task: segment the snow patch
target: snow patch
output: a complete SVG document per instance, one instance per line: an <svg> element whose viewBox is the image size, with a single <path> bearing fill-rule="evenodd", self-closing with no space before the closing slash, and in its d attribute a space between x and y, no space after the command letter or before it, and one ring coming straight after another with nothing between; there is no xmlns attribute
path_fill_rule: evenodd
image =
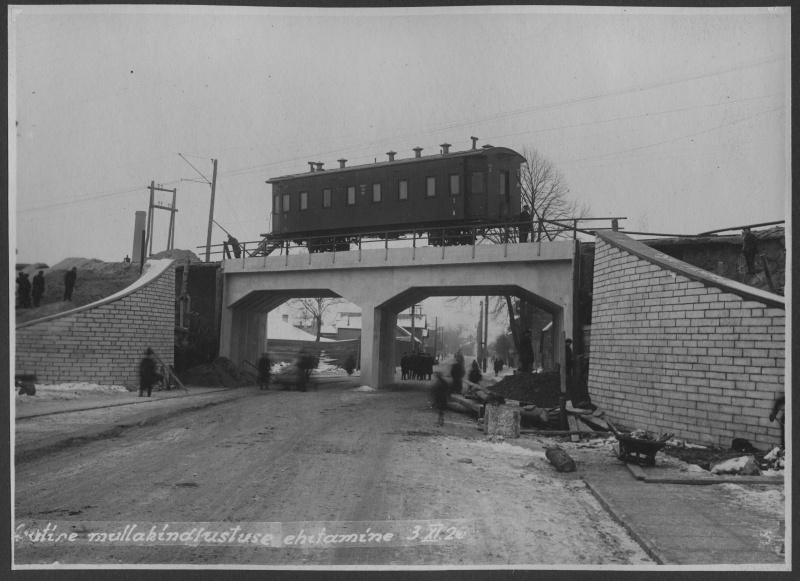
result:
<svg viewBox="0 0 800 581"><path fill-rule="evenodd" d="M357 388L355 388L351 391L362 392L372 392L377 391L373 388L365 385L366 386L361 386Z"/></svg>
<svg viewBox="0 0 800 581"><path fill-rule="evenodd" d="M733 495L736 500L749 507L767 512L778 517L783 517L785 513L784 507L785 497L782 487L766 489L730 483L725 483L718 485Z"/></svg>

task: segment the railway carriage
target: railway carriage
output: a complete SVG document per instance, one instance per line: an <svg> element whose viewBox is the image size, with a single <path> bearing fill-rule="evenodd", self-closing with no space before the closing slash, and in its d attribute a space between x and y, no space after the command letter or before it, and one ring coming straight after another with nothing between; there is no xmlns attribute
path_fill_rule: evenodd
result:
<svg viewBox="0 0 800 581"><path fill-rule="evenodd" d="M440 154L422 156L422 148L415 148L415 157L395 160L396 152L388 152L388 160L371 164L348 167L344 159L339 160L339 168L325 170L322 163L309 162L310 172L273 178L265 182L272 185L272 233L263 235L274 245L287 240L308 245L310 251L345 250L360 236L397 237L414 231L419 236L427 234L432 244L456 244L464 241L463 230L478 225L511 221L520 211L519 169L524 157L509 148L487 145L477 148L473 137L473 149L451 153L449 144L442 144Z"/></svg>

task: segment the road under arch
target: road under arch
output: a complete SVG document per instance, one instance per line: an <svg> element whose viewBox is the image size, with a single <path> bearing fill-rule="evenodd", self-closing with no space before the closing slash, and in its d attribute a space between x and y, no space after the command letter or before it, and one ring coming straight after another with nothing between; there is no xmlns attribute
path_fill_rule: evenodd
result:
<svg viewBox="0 0 800 581"><path fill-rule="evenodd" d="M573 326L573 264L575 245L573 241L544 242L448 247L405 248L241 258L224 261L223 307L219 353L240 365L246 360L255 361L264 347L267 313L289 299L309 297L342 297L362 308L361 373L363 384L377 388L393 382L396 359L394 350L397 313L431 296L464 296L509 295L523 299L552 314L556 339ZM564 342L556 340L557 361L564 362Z"/></svg>

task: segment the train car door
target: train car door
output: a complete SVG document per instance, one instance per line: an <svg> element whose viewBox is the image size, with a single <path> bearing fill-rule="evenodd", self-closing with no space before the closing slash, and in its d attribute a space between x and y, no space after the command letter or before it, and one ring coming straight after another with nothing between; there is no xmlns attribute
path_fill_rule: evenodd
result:
<svg viewBox="0 0 800 581"><path fill-rule="evenodd" d="M471 167L467 165L466 210L466 217L469 219L485 218L487 214L487 178L485 166L475 166Z"/></svg>

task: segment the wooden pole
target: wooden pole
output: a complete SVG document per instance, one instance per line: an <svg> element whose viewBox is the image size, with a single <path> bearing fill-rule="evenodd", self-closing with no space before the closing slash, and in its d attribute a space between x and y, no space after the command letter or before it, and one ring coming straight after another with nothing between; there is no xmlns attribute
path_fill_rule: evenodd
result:
<svg viewBox="0 0 800 581"><path fill-rule="evenodd" d="M176 188L172 190L173 193L172 206L170 218L169 233L168 246L168 250L174 249L174 231L175 223L176 201L176 194L177 190Z"/></svg>
<svg viewBox="0 0 800 581"><path fill-rule="evenodd" d="M165 364L152 348L151 349L154 356L159 362L165 370L175 381L177 385L183 389L189 394L189 390L182 384L178 378L170 368L169 366Z"/></svg>
<svg viewBox="0 0 800 581"><path fill-rule="evenodd" d="M150 256L151 252L148 252L147 248L148 244L152 249L152 230L153 216L154 194L155 186L154 181L151 181L151 185L149 186L150 194L148 211L147 226L147 231L145 241L145 256Z"/></svg>
<svg viewBox="0 0 800 581"><path fill-rule="evenodd" d="M215 192L217 172L217 160L213 159L213 172L211 188L211 194L207 237L206 256L206 262L210 262L210 250L212 235L212 227L214 222L213 218L214 214L214 210Z"/></svg>
<svg viewBox="0 0 800 581"><path fill-rule="evenodd" d="M485 297L485 302L483 336L483 351L482 370L485 374L487 370L488 348L488 319L489 301L489 297L487 294Z"/></svg>

